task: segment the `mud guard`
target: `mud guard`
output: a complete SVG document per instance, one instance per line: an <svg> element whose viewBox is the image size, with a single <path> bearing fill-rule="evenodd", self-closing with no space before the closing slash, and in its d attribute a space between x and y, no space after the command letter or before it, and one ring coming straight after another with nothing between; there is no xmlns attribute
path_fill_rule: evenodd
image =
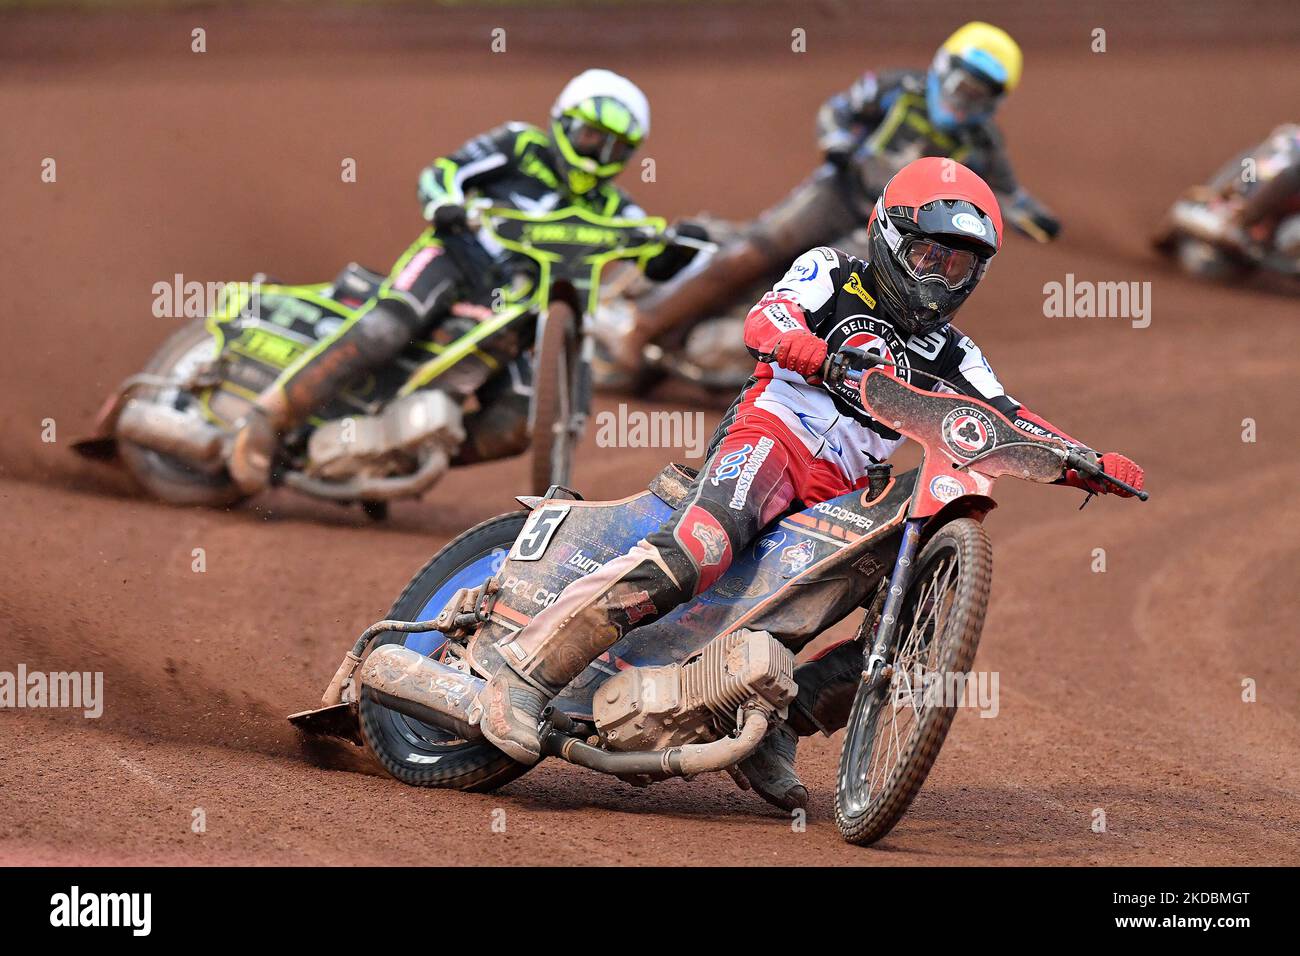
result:
<svg viewBox="0 0 1300 956"><path fill-rule="evenodd" d="M929 518L922 530L922 546L942 526L960 518L968 517L982 523L988 513L997 507L997 502L989 496L978 494L967 494L953 500L945 505L936 513Z"/></svg>

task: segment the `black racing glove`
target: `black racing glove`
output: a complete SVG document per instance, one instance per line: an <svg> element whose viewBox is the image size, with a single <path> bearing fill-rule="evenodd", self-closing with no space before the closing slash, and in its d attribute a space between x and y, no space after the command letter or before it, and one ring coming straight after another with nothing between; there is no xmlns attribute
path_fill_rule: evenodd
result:
<svg viewBox="0 0 1300 956"><path fill-rule="evenodd" d="M1061 228L1061 224L1059 220L1051 214L1044 211L1038 211L1031 218L1034 224L1046 237L1048 241L1055 240L1059 235Z"/></svg>
<svg viewBox="0 0 1300 956"><path fill-rule="evenodd" d="M430 220L436 234L443 237L462 233L468 231L468 220L466 208L458 203L446 202L435 207L430 216Z"/></svg>
<svg viewBox="0 0 1300 956"><path fill-rule="evenodd" d="M1040 242L1050 242L1057 238L1061 229L1061 222L1051 213L1026 194L1020 194L1007 210L1009 220L1017 230Z"/></svg>
<svg viewBox="0 0 1300 956"><path fill-rule="evenodd" d="M661 282L670 279L683 269L692 261L699 250L692 247L674 244L670 242L661 253L646 262L644 273L650 280ZM675 236L701 241L708 241L707 231L699 224L688 221L681 221L673 225L672 231Z"/></svg>

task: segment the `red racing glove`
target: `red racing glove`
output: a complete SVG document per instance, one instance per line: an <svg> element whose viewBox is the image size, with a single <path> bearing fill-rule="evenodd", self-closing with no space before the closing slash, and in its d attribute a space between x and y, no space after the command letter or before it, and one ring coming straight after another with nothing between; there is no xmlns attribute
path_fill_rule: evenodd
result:
<svg viewBox="0 0 1300 956"><path fill-rule="evenodd" d="M1144 470L1126 456L1113 452L1100 455L1100 464L1103 471L1139 490L1143 490L1144 480ZM1097 494L1115 494L1125 498L1133 495L1105 482L1087 478L1073 469L1068 469L1065 475L1065 484Z"/></svg>
<svg viewBox="0 0 1300 956"><path fill-rule="evenodd" d="M810 332L802 330L795 330L780 334L776 342L772 354L777 364L781 367L799 374L811 383L820 382L820 374L827 355L828 348L825 340Z"/></svg>

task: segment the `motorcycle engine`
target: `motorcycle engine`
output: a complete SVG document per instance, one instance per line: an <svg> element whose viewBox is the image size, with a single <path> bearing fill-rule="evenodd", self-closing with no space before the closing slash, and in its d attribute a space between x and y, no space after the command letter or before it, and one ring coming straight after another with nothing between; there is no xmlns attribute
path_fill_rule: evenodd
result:
<svg viewBox="0 0 1300 956"><path fill-rule="evenodd" d="M380 477L407 472L412 468L422 449L430 443L440 444L451 454L464 439L461 410L457 403L443 392L427 390L396 399L375 415L360 415L328 421L314 431L308 440L309 474L327 480L341 480L357 476Z"/></svg>
<svg viewBox="0 0 1300 956"><path fill-rule="evenodd" d="M594 693L593 714L600 738L608 749L619 751L658 750L683 744L713 741L735 729L737 715L742 707L758 708L768 715L786 716L788 705L797 695L793 654L766 631L741 630L719 637L684 662L661 666L629 668L606 680Z"/></svg>

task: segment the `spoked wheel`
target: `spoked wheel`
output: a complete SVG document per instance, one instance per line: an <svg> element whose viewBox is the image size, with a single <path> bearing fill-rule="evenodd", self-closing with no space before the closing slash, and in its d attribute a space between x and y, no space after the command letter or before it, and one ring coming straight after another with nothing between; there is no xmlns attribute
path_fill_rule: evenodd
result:
<svg viewBox="0 0 1300 956"><path fill-rule="evenodd" d="M534 356L533 399L531 414L530 485L533 494L542 495L553 484L567 485L570 478L574 452L578 438L577 427L578 411L585 408L584 394L585 386L578 320L573 308L563 301L554 301L540 319Z"/></svg>
<svg viewBox="0 0 1300 956"><path fill-rule="evenodd" d="M862 684L855 699L842 749L836 792L836 823L847 842L868 845L885 836L902 816L925 781L943 743L960 701L953 697L952 688L965 688L965 678L971 671L986 610L991 579L992 549L982 524L965 517L949 523L935 533L916 560L917 571L900 611L891 678L872 691Z"/></svg>
<svg viewBox="0 0 1300 956"><path fill-rule="evenodd" d="M208 471L155 450L122 440L118 446L122 459L133 476L149 494L170 504L220 506L232 504L243 497L223 467ZM181 380L216 356L216 342L202 320L196 320L173 334L143 368L145 373ZM193 414L198 421L202 418L194 397L176 388L140 387L133 394L134 400L165 404Z"/></svg>
<svg viewBox="0 0 1300 956"><path fill-rule="evenodd" d="M417 786L480 791L495 789L523 774L527 769L487 743L463 741L451 733L384 707L363 688L359 703L360 726L367 748L390 774L405 783ZM479 524L448 544L411 580L388 614L389 620L420 621L436 616L459 588L477 586L495 573L528 517L521 511L495 517ZM377 640L373 647L396 643L452 664L446 640L439 631L408 634L392 632Z"/></svg>

